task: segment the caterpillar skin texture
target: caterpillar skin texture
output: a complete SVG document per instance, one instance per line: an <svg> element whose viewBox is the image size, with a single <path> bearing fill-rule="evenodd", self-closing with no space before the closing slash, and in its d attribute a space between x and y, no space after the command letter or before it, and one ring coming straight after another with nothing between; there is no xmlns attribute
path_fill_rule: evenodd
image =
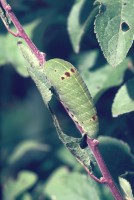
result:
<svg viewBox="0 0 134 200"><path fill-rule="evenodd" d="M45 63L44 72L47 78L48 79L58 95L60 100L71 115L75 122L83 131L85 134L86 132L89 137L93 138L95 137L98 131L98 122L97 113L91 96L86 85L83 80L79 73L73 65L66 61L59 59L51 59Z"/></svg>

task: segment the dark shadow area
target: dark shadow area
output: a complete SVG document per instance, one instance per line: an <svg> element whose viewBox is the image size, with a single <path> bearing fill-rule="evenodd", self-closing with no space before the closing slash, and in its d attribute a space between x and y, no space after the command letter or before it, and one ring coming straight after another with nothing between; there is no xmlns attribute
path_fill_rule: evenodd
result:
<svg viewBox="0 0 134 200"><path fill-rule="evenodd" d="M80 18L79 16L79 21L81 25L84 24L84 23L90 14L94 7L93 6L93 2L88 0L86 0L83 5L81 10L79 14Z"/></svg>
<svg viewBox="0 0 134 200"><path fill-rule="evenodd" d="M134 100L134 81L132 82L130 79L126 84L128 93L130 98L133 100ZM133 78L132 80L134 80L134 77ZM131 81L131 82L130 83L130 81Z"/></svg>
<svg viewBox="0 0 134 200"><path fill-rule="evenodd" d="M91 66L93 67L88 70L92 71L96 71L96 70L104 67L105 65L106 63L107 65L106 58L105 60L104 56L102 52L99 52L95 63L94 66Z"/></svg>
<svg viewBox="0 0 134 200"><path fill-rule="evenodd" d="M100 134L100 135L109 136L110 136L123 140L123 141L128 143L132 149L133 154L134 152L134 136L133 132L134 128L134 112L128 113L114 118L112 117L111 108L115 95L119 88L120 87L116 87L110 89L102 95L98 102L97 103L97 109L99 118Z"/></svg>
<svg viewBox="0 0 134 200"><path fill-rule="evenodd" d="M117 141L113 143L113 142L109 140L109 141L105 139L104 142L101 138L100 141L100 145L99 147L100 151L111 174L118 183L118 176L125 174L126 171L133 171L134 173L134 157L130 156L129 152L124 148L123 144L122 142L119 146L118 141Z"/></svg>

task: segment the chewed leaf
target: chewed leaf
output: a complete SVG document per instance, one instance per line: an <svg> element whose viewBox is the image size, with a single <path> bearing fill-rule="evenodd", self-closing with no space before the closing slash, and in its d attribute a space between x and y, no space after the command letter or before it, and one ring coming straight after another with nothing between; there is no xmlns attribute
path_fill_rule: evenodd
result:
<svg viewBox="0 0 134 200"><path fill-rule="evenodd" d="M46 77L43 71L44 66L40 66L38 59L35 56L31 51L29 47L25 44L25 45L21 42L23 41L19 41L18 44L18 46L23 56L28 63L27 66L27 70L29 73L29 74L35 83L41 94L45 104L48 105L48 104L52 97L52 94L50 89L51 87L51 85L49 81Z"/></svg>
<svg viewBox="0 0 134 200"><path fill-rule="evenodd" d="M29 73L35 83L41 94L44 102L47 106L52 97L52 93L50 89L51 87L50 83L49 82L44 74L40 68L40 70L35 68L36 69L29 67Z"/></svg>
<svg viewBox="0 0 134 200"><path fill-rule="evenodd" d="M55 115L53 113L52 116L53 114L54 123L58 133L59 137L59 138L67 148L75 157L77 160L89 170L91 171L92 170L92 166L96 164L95 160L91 152L90 153L90 149L86 146L85 140L84 142L85 137L84 139L85 136L82 137L84 138L76 138L66 135L68 134L63 133L61 129L58 121Z"/></svg>
<svg viewBox="0 0 134 200"><path fill-rule="evenodd" d="M125 58L127 53L131 46L133 41L134 29L134 14L133 9L134 11L134 5L133 0L127 0L129 1L121 0L110 1L106 0L101 0L100 12L97 16L95 22L95 31L102 50L107 60L110 64L110 65L115 66L119 65L124 59Z"/></svg>

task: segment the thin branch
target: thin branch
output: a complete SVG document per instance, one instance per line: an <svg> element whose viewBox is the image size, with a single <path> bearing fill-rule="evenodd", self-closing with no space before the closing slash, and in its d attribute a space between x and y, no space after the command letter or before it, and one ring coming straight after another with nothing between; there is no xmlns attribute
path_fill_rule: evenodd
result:
<svg viewBox="0 0 134 200"><path fill-rule="evenodd" d="M87 172L89 176L95 180L96 181L102 184L106 184L107 186L110 190L113 195L113 197L117 200L123 200L123 198L117 187L112 178L109 172L103 159L101 155L98 147L99 145L99 141L95 139L92 139L87 136L87 143L93 154L99 167L102 174L102 177L99 179L92 174L86 167L86 166L83 165L83 166ZM68 109L67 110L63 102L61 102L65 109L68 114L72 120L73 120L81 134L83 135L84 133L84 131L81 126L76 123L73 118L71 114Z"/></svg>
<svg viewBox="0 0 134 200"><path fill-rule="evenodd" d="M99 145L99 141L95 139L91 139L87 137L87 143L89 147L92 151L94 155L94 157L95 157L101 172L102 172L103 177L101 178L104 183L108 186L111 191L111 192L116 200L123 200L123 198L117 187L114 182L109 172L101 155L98 147Z"/></svg>
<svg viewBox="0 0 134 200"><path fill-rule="evenodd" d="M14 14L10 5L5 2L7 1L3 0L0 0L1 5L5 11L7 15L10 19L16 28L17 32L16 33L12 31L9 27L9 26L5 21L3 17L2 20L4 23L4 24L8 31L9 32L16 37L20 37L23 38L31 50L37 58L39 61L40 65L43 65L45 62L45 53L40 52L33 42L31 40L27 35L24 30L22 26Z"/></svg>

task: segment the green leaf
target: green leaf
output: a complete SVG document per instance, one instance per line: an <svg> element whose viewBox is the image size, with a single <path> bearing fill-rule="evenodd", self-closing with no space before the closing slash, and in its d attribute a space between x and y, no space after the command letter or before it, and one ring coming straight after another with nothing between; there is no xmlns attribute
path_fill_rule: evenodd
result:
<svg viewBox="0 0 134 200"><path fill-rule="evenodd" d="M23 192L25 191L35 184L37 180L37 175L35 173L28 171L21 171L18 175L17 179L15 180L11 179L11 178L7 180L7 181L4 187L4 199L8 200L10 196L10 200L13 200L19 195Z"/></svg>
<svg viewBox="0 0 134 200"><path fill-rule="evenodd" d="M20 159L29 152L32 151L32 152L37 151L41 151L45 152L49 150L49 146L45 144L42 144L34 140L28 140L23 142L22 142L19 144L18 145L14 150L9 159L9 163L11 164L15 162Z"/></svg>
<svg viewBox="0 0 134 200"><path fill-rule="evenodd" d="M104 184L102 187L101 185L102 189L101 190L102 194L102 198L100 199L107 200L114 200L113 196L111 192L108 187L107 188Z"/></svg>
<svg viewBox="0 0 134 200"><path fill-rule="evenodd" d="M85 33L87 28L90 24L92 22L93 18L97 13L98 8L97 10L96 7L91 13L92 7L93 2L92 1L82 0L75 0L75 2L72 8L68 18L68 31L73 48L76 53L78 53L80 48L80 43L84 34ZM85 18L85 14L86 12L86 16Z"/></svg>
<svg viewBox="0 0 134 200"><path fill-rule="evenodd" d="M131 46L133 41L134 29L134 14L133 9L134 11L134 5L133 0L126 0L128 1L122 0L116 0L112 1L106 0L101 0L100 12L97 16L95 22L95 31L102 50L107 60L112 66L116 66L122 62L126 56L127 53Z"/></svg>
<svg viewBox="0 0 134 200"><path fill-rule="evenodd" d="M40 66L38 60L32 52L28 45L22 43L22 41L19 41L18 44L18 46L24 58L27 62L27 69L29 73L29 74L35 83L41 94L45 104L48 106L48 102L51 100L52 96L52 92L50 91L51 85L50 81L46 78L46 76L44 72L44 66Z"/></svg>
<svg viewBox="0 0 134 200"><path fill-rule="evenodd" d="M95 160L88 146L87 145L88 144L85 144L86 137L85 137L86 135L81 138L76 138L69 136L68 135L63 133L61 129L58 121L55 115L53 115L54 123L58 133L59 137L59 138L67 148L75 157L82 165L86 166L89 171L93 170L91 166L96 164ZM85 147L81 147L82 145L86 145Z"/></svg>
<svg viewBox="0 0 134 200"><path fill-rule="evenodd" d="M96 68L93 66L97 66L101 65L99 63L100 62L99 58L98 51L91 51L81 54L78 58L76 64L78 66L80 73L82 76L87 86L91 93L91 94L95 99L96 100L107 90L112 87L120 85L123 81L124 77L124 73L127 69L128 64L130 61L130 59L125 59L123 63L120 64L118 68L110 68L110 66L108 65L102 65L100 67ZM96 61L99 60L98 62Z"/></svg>
<svg viewBox="0 0 134 200"><path fill-rule="evenodd" d="M99 189L97 184L92 179L88 179L85 175L82 175L78 173L69 173L67 169L65 168L60 168L50 177L46 184L46 187L44 193L48 195L51 199L66 200L92 200L97 199L95 200L100 200L99 193Z"/></svg>
<svg viewBox="0 0 134 200"><path fill-rule="evenodd" d="M30 194L29 193L25 193L21 199L22 200L32 200L32 198Z"/></svg>
<svg viewBox="0 0 134 200"><path fill-rule="evenodd" d="M126 179L119 177L119 179L120 185L122 189L124 194L124 198L127 200L133 200L134 198L133 194L132 193L131 185L130 184Z"/></svg>
<svg viewBox="0 0 134 200"><path fill-rule="evenodd" d="M112 114L115 118L116 117L119 115L133 111L134 111L134 78L132 79L131 79L124 84L118 91L115 97L112 107Z"/></svg>
<svg viewBox="0 0 134 200"><path fill-rule="evenodd" d="M131 150L127 143L124 142L114 138L106 136L100 136L98 139L100 143L99 146L100 151L107 166L112 176L118 181L117 178L119 176L127 171L133 171L134 169L134 158L132 154L131 155Z"/></svg>
<svg viewBox="0 0 134 200"><path fill-rule="evenodd" d="M22 140L22 138L34 139L39 137L39 142L43 136L43 138L47 138L47 133L50 128L52 125L51 117L49 112L47 108L45 107L40 95L36 88L33 89L35 90L29 90L28 94L29 92L28 98L24 99L23 101L19 101L8 109L4 109L2 113L1 112L2 118L2 131L3 135L1 140L3 148L3 151L7 151L7 148L9 153L11 153L15 146L15 144ZM36 157L37 160L37 154L39 154L39 152L36 154L32 154L29 159L28 155L27 157L29 162L31 157L32 157L32 161ZM43 135L42 137L41 135L42 131L42 129L43 131L45 126L45 131ZM5 160L6 158L5 154L4 153L3 159ZM34 113L38 113L39 117ZM40 152L40 154L44 154L44 152ZM21 159L19 163L20 164L21 163L22 165ZM12 137L9 136L12 135Z"/></svg>

